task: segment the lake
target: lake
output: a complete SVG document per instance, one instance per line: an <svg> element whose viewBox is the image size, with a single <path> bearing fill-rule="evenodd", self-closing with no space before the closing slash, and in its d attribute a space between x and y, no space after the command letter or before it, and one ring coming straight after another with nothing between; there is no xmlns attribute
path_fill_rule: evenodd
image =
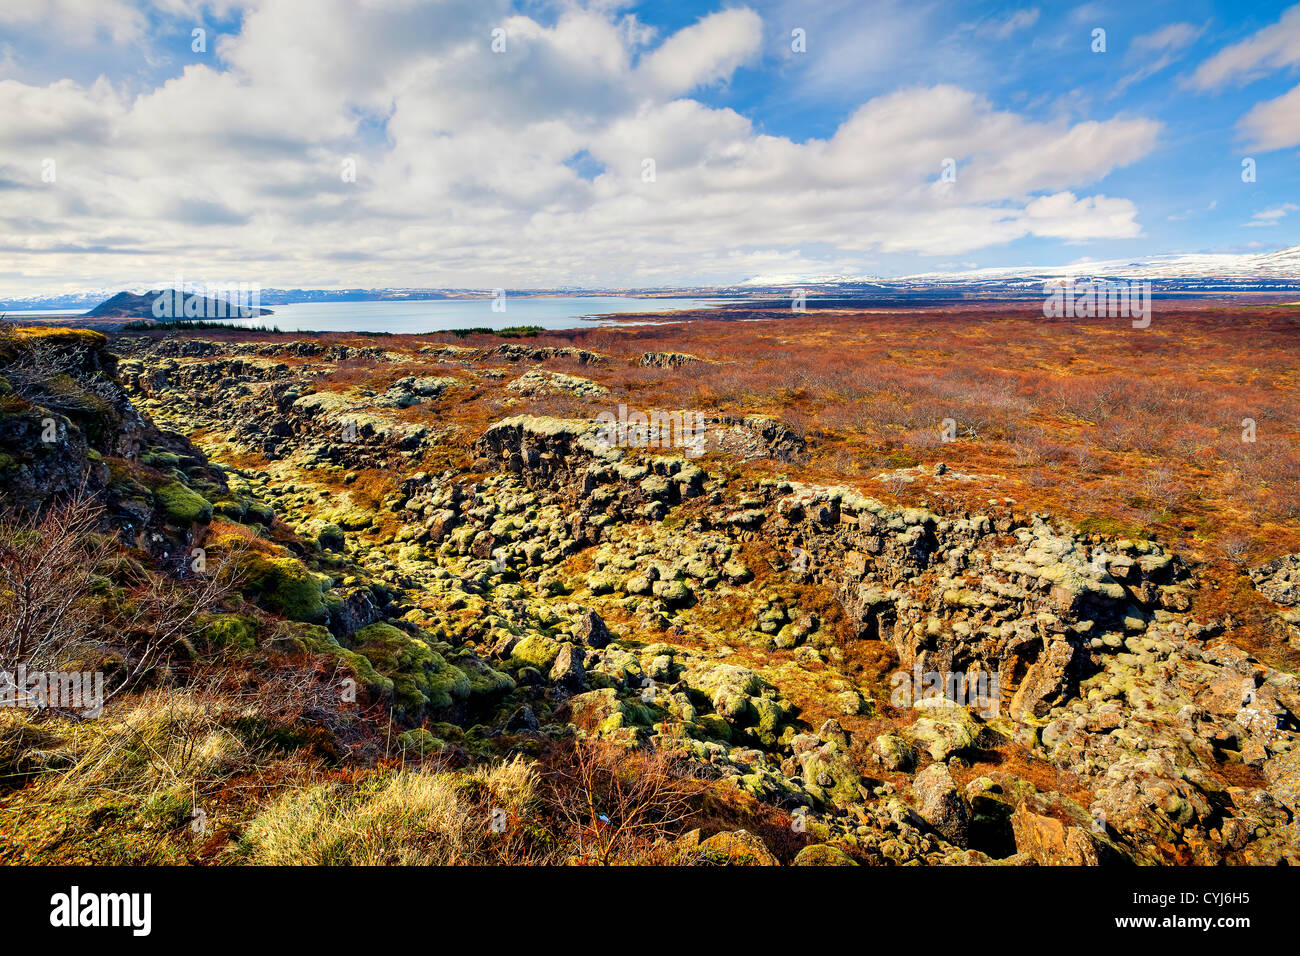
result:
<svg viewBox="0 0 1300 956"><path fill-rule="evenodd" d="M508 297L504 311L492 311L493 299L399 300L344 302L315 302L265 305L274 315L220 320L247 327L274 327L284 331L384 332L398 334L413 334L479 327L497 329L515 326L537 326L550 330L572 329L589 325L614 324L616 319L594 317L666 312L714 307L731 300L704 298L641 298L626 296ZM42 312L8 312L10 320L54 314L67 315L68 309Z"/></svg>

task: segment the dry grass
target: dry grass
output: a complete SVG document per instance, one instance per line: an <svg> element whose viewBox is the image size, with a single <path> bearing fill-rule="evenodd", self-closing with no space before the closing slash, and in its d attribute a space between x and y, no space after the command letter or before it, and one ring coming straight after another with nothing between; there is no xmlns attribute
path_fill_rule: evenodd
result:
<svg viewBox="0 0 1300 956"><path fill-rule="evenodd" d="M519 758L480 770L462 774L429 769L403 770L377 775L358 787L341 784L316 785L284 797L260 813L244 832L243 852L250 863L276 865L460 865L545 862L543 850L530 845L520 824L536 802L537 774Z"/></svg>

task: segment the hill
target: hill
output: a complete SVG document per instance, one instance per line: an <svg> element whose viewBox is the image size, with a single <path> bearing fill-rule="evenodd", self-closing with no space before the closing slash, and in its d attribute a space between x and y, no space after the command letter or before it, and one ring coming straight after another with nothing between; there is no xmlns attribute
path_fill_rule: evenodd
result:
<svg viewBox="0 0 1300 956"><path fill-rule="evenodd" d="M273 314L272 310L227 299L183 293L172 289L137 294L125 291L114 295L86 313L86 318L179 319L218 319L263 316Z"/></svg>

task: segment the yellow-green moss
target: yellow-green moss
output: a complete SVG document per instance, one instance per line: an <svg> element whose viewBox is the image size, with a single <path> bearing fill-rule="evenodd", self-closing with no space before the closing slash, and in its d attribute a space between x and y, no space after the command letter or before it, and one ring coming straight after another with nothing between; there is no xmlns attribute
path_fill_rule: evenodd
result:
<svg viewBox="0 0 1300 956"><path fill-rule="evenodd" d="M251 649L255 647L259 628L257 620L249 615L231 614L217 614L206 617L200 622L202 636L212 647L242 649Z"/></svg>
<svg viewBox="0 0 1300 956"><path fill-rule="evenodd" d="M300 561L290 557L271 558L256 554L247 554L239 560L238 570L242 593L268 610L294 620L310 623L323 623L329 614L324 599L326 578L307 569Z"/></svg>
<svg viewBox="0 0 1300 956"><path fill-rule="evenodd" d="M369 660L376 670L392 680L394 703L400 710L417 712L426 707L446 707L469 696L472 687L464 672L450 663L428 643L384 622L376 622L359 631L354 638L356 652Z"/></svg>
<svg viewBox="0 0 1300 956"><path fill-rule="evenodd" d="M205 523L210 521L213 509L211 503L178 481L172 481L155 490L154 495L158 503L165 511L169 521L180 526L187 526L197 523Z"/></svg>

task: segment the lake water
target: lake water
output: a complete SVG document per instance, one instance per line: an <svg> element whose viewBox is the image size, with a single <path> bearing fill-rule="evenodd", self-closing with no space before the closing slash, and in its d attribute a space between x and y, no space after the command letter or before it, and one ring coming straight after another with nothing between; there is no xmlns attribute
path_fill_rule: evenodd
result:
<svg viewBox="0 0 1300 956"><path fill-rule="evenodd" d="M627 296L575 296L563 297L507 298L504 311L492 311L492 298L437 300L394 300L347 302L316 302L264 305L275 313L269 316L218 320L247 327L274 327L284 331L388 332L398 334L413 334L479 327L497 329L518 326L538 326L549 330L572 329L594 324L613 324L615 320L595 316L630 315L706 308L723 304L729 300L701 298L639 298ZM67 309L53 312L10 312L10 320L49 314L67 314Z"/></svg>

